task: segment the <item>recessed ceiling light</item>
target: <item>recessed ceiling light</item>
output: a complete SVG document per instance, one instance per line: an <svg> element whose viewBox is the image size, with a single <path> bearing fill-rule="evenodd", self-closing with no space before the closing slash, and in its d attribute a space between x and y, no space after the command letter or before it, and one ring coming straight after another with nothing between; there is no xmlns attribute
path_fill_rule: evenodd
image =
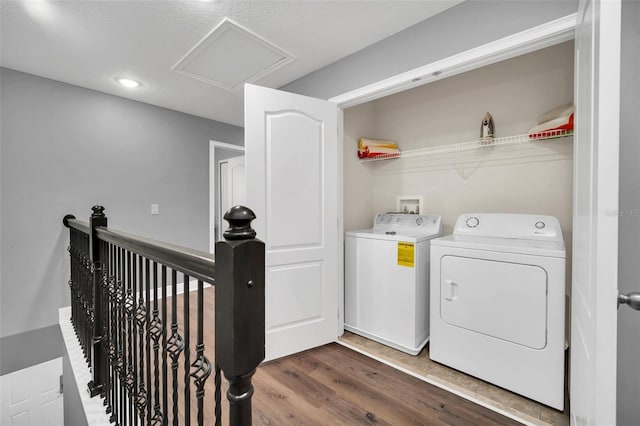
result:
<svg viewBox="0 0 640 426"><path fill-rule="evenodd" d="M135 80L128 78L119 77L115 79L119 84L127 88L136 88L142 85L141 84L141 83Z"/></svg>

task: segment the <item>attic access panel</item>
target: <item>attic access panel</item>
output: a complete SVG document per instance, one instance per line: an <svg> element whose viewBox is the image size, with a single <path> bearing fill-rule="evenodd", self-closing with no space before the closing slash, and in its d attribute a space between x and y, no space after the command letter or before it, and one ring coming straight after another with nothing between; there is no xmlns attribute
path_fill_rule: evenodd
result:
<svg viewBox="0 0 640 426"><path fill-rule="evenodd" d="M173 66L172 70L179 73L206 83L215 86L234 92L242 88L244 84L253 82L293 61L294 57L283 49L225 17L222 22L217 26Z"/></svg>

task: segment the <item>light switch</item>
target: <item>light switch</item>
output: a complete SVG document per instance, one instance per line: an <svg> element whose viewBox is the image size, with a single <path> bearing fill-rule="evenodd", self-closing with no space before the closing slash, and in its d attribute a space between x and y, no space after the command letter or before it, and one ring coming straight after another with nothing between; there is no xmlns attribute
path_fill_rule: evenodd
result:
<svg viewBox="0 0 640 426"><path fill-rule="evenodd" d="M154 215L159 215L159 204L151 204L151 214Z"/></svg>

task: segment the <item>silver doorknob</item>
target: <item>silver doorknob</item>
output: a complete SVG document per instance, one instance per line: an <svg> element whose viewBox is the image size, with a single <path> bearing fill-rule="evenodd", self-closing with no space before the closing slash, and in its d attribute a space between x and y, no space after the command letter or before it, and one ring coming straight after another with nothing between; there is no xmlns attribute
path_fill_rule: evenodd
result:
<svg viewBox="0 0 640 426"><path fill-rule="evenodd" d="M627 305L635 310L640 310L640 292L633 292L626 294L618 293L618 308L622 303Z"/></svg>

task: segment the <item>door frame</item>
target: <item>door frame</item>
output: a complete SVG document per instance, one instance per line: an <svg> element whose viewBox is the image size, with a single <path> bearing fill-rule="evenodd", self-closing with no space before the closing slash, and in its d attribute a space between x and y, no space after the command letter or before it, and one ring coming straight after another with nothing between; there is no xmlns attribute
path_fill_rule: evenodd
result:
<svg viewBox="0 0 640 426"><path fill-rule="evenodd" d="M445 78L486 66L574 39L577 17L577 12L534 27L454 55L436 61L405 72L330 98L329 101L336 103L342 110Z"/></svg>
<svg viewBox="0 0 640 426"><path fill-rule="evenodd" d="M217 161L215 155L215 149L223 149L238 152L244 154L245 150L244 146L237 145L218 141L210 140L209 143L209 249L210 253L215 254L215 245L216 241L215 232L215 215L217 202L216 201L216 167Z"/></svg>

